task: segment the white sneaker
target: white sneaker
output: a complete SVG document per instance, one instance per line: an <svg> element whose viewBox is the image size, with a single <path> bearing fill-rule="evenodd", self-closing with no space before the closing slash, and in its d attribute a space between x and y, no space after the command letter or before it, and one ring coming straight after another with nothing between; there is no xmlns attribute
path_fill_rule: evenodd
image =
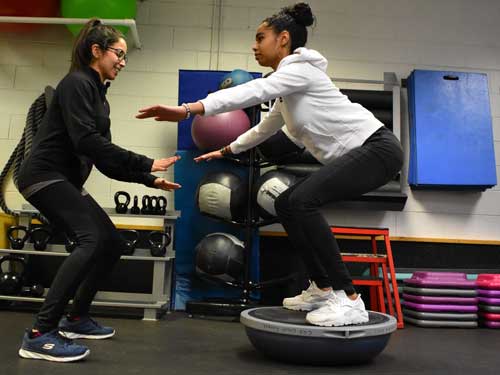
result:
<svg viewBox="0 0 500 375"><path fill-rule="evenodd" d="M363 301L359 294L356 300L352 300L348 298L345 292L342 290L332 293L333 297L328 300L325 306L311 312L306 315L306 321L314 325L323 326L340 326L365 323L368 322L369 318Z"/></svg>
<svg viewBox="0 0 500 375"><path fill-rule="evenodd" d="M286 298L283 301L283 307L290 310L311 311L319 308L325 305L330 298L334 295L332 290L324 291L317 287L314 281L312 281L308 289L302 292L301 294L294 297Z"/></svg>

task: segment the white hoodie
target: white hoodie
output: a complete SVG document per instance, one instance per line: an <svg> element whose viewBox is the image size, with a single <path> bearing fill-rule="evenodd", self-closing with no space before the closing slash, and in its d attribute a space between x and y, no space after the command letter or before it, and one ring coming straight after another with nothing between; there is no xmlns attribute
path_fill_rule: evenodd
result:
<svg viewBox="0 0 500 375"><path fill-rule="evenodd" d="M230 146L233 153L240 153L258 145L278 131L285 123L290 134L303 144L317 160L326 165L336 158L363 144L365 140L383 125L372 113L360 105L349 101L331 81L326 72L328 62L318 51L303 48L298 48L290 55L282 59L276 71L268 77L256 79L235 87L218 91L209 95L201 101L204 106L206 116L252 106L278 98L267 116L258 124L237 138Z"/></svg>

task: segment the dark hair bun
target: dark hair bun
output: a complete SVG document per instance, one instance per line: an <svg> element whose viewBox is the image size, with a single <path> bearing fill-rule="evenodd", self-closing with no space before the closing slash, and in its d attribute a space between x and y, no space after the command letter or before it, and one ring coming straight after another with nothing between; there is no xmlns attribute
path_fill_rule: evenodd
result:
<svg viewBox="0 0 500 375"><path fill-rule="evenodd" d="M295 5L284 8L284 12L289 14L290 16L294 18L297 23L305 26L309 26L313 24L314 20L314 16L313 15L310 6L306 3L302 2L300 3L296 3Z"/></svg>

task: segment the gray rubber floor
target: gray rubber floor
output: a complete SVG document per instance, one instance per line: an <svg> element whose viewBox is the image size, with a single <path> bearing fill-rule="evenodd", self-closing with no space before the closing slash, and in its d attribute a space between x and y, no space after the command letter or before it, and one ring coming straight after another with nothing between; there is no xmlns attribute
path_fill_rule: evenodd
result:
<svg viewBox="0 0 500 375"><path fill-rule="evenodd" d="M24 328L30 327L33 317L31 313L0 311L0 375L26 374L47 375L70 374L74 375L123 374L160 374L171 375L178 374L229 375L334 374L469 374L473 373L488 374L498 374L500 370L500 331L484 329L433 329L410 326L393 334L387 348L371 363L357 366L325 367L298 366L273 361L255 351L246 336L243 326L238 323L214 320L192 319L181 313L174 313L157 322L146 322L142 320L99 318L99 322L116 327L117 335L109 340L85 340L91 350L91 354L85 361L67 364L21 359L17 354Z"/></svg>

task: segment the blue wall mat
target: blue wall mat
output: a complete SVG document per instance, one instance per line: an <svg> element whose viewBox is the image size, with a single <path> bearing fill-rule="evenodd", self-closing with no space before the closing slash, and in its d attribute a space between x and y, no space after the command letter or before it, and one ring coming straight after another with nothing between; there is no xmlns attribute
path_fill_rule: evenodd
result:
<svg viewBox="0 0 500 375"><path fill-rule="evenodd" d="M184 103L195 102L206 97L210 93L218 90L219 84L224 75L228 73L228 71L215 71L193 70L179 70L179 89L178 100L179 104ZM190 149L198 149L191 138L191 125L193 118L179 122L178 131L178 144L177 146L179 150ZM251 73L254 78L261 78L261 73Z"/></svg>
<svg viewBox="0 0 500 375"><path fill-rule="evenodd" d="M497 185L496 168L487 76L483 74L458 72L414 70L408 80L408 91L410 122L410 161L408 179L410 186L418 188L483 189Z"/></svg>
<svg viewBox="0 0 500 375"><path fill-rule="evenodd" d="M199 241L208 234L216 232L226 232L234 235L245 242L245 230L240 227L204 216L200 214L195 201L195 194L199 182L208 172L217 171L231 171L247 179L248 168L238 166L232 162L224 160L217 160L197 164L193 161L194 157L201 154L192 141L190 128L192 119L179 122L178 133L178 153L182 158L175 164L175 181L183 186L175 192L175 209L181 211L181 216L176 222L176 231L174 247L176 251L174 293L174 309L181 310L185 308L185 303L190 300L200 300L207 297L223 297L232 298L241 296L241 290L200 281L194 274L194 250ZM228 72L222 71L197 71L179 70L179 103L196 101L203 98L210 92L217 90L220 80ZM258 232L254 229L251 263L252 271L251 276L252 280L259 280ZM260 73L252 73L256 78L260 77Z"/></svg>

